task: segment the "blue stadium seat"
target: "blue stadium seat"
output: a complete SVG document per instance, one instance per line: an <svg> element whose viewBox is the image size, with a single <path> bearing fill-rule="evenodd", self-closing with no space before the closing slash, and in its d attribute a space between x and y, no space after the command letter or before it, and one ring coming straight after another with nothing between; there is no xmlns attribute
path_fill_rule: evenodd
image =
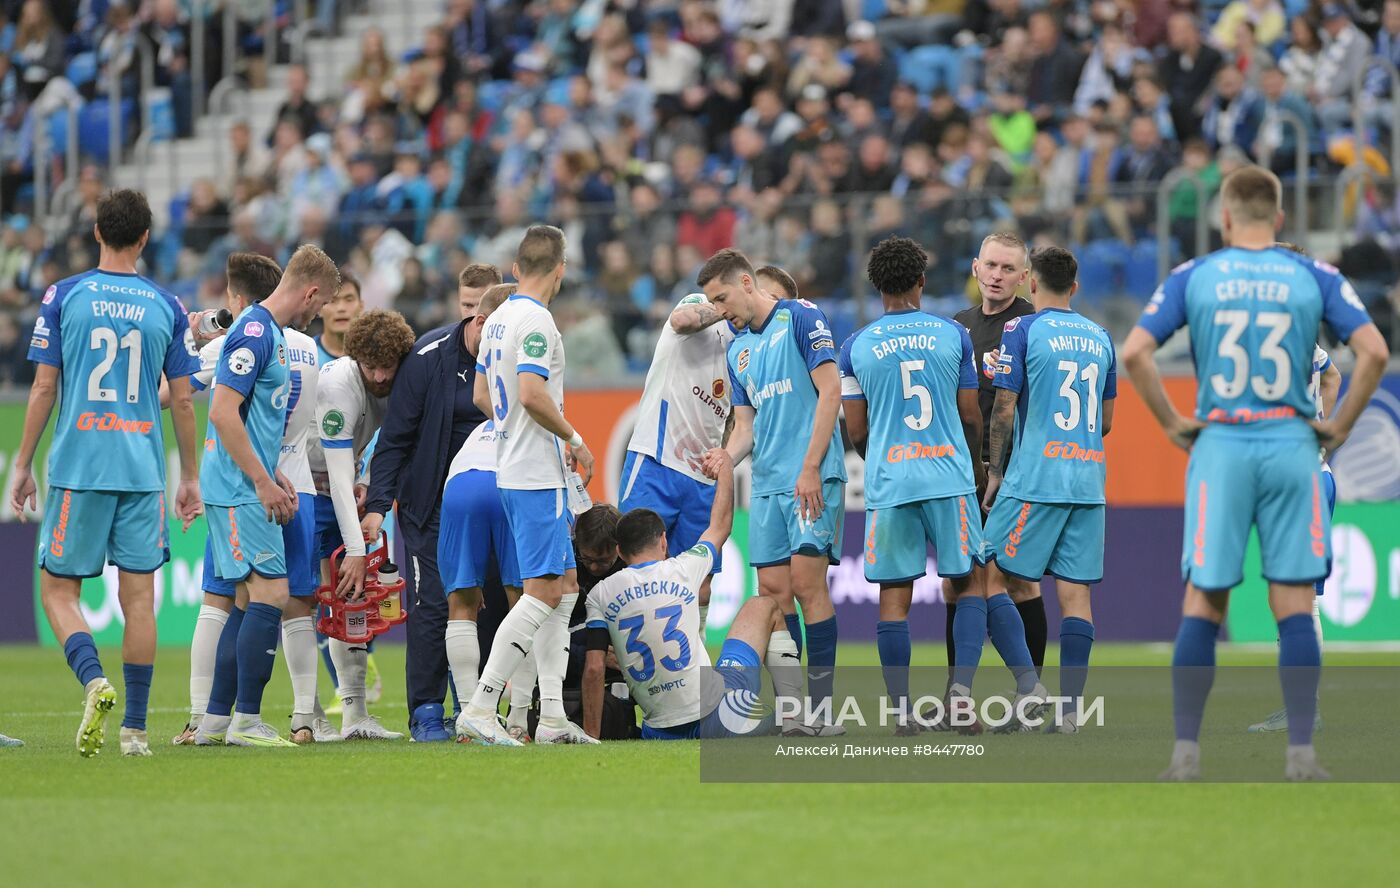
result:
<svg viewBox="0 0 1400 888"><path fill-rule="evenodd" d="M504 102L505 95L512 85L511 81L501 81L491 80L481 84L478 90L478 102L483 110L493 112L499 112Z"/></svg>
<svg viewBox="0 0 1400 888"><path fill-rule="evenodd" d="M109 99L101 98L87 103L79 114L79 136L83 151L100 163L105 164L109 162L109 144L108 137L109 115ZM120 111L122 140L124 145L131 132L131 125L134 119L136 108L136 102L134 97L122 100Z"/></svg>
<svg viewBox="0 0 1400 888"><path fill-rule="evenodd" d="M862 0L861 5L861 18L870 22L877 22L887 14L887 4L886 0Z"/></svg>
<svg viewBox="0 0 1400 888"><path fill-rule="evenodd" d="M1095 241L1084 246L1078 253L1079 265L1079 299L1090 305L1100 305L1121 290L1120 275L1126 252L1125 247L1118 241Z"/></svg>
<svg viewBox="0 0 1400 888"><path fill-rule="evenodd" d="M1158 242L1154 239L1145 239L1137 242L1130 251L1124 275L1125 290L1127 294L1140 303L1145 304L1150 298L1158 283Z"/></svg>
<svg viewBox="0 0 1400 888"><path fill-rule="evenodd" d="M928 94L943 82L944 58L951 49L944 46L928 45L913 48L903 56L899 66L900 79L911 82L921 94Z"/></svg>
<svg viewBox="0 0 1400 888"><path fill-rule="evenodd" d="M97 73L97 61L96 54L92 52L81 52L71 58L67 66L65 74L66 78L76 87L89 83L95 80Z"/></svg>

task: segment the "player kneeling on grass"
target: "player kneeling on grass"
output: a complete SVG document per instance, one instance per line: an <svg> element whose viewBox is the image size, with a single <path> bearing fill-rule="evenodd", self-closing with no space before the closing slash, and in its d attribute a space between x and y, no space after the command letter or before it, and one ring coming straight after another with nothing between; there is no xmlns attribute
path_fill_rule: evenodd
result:
<svg viewBox="0 0 1400 888"><path fill-rule="evenodd" d="M763 722L758 701L762 665L766 662L779 697L801 699L802 673L797 649L773 597L749 599L733 622L714 672L710 672L700 630L699 591L731 530L733 513L733 465L725 451L716 449L714 459L719 470L709 526L695 547L668 560L665 524L657 513L641 508L624 514L616 529L618 548L628 567L598 584L588 595L588 649L583 680L584 726L590 736L600 736L606 652L610 644L619 654L619 664L632 695L643 710L642 739L706 739L753 733Z"/></svg>

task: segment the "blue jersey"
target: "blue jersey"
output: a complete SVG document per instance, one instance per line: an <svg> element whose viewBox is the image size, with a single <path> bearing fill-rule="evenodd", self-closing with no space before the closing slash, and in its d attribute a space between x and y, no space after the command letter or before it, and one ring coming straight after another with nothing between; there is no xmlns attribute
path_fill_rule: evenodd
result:
<svg viewBox="0 0 1400 888"><path fill-rule="evenodd" d="M327 351L323 344L323 335L316 335L314 339L318 355L317 366L324 366L334 360L342 356L333 355Z"/></svg>
<svg viewBox="0 0 1400 888"><path fill-rule="evenodd" d="M1001 491L1024 502L1103 504L1106 472L1101 420L1104 402L1116 398L1116 354L1109 334L1097 324L1068 309L1047 309L1006 323L993 387L1018 393L1015 448Z"/></svg>
<svg viewBox="0 0 1400 888"><path fill-rule="evenodd" d="M1159 288L1138 323L1161 343L1184 325L1189 325L1191 345L1198 381L1196 417L1211 422L1242 424L1315 416L1315 406L1309 391L1313 354L1322 320L1345 342L1355 330L1371 321L1354 290L1335 268L1280 248L1253 250L1229 248L1178 267Z"/></svg>
<svg viewBox="0 0 1400 888"><path fill-rule="evenodd" d="M761 327L736 332L736 336L727 353L733 405L755 408L752 460L753 495L791 494L795 486L810 441L818 397L809 373L823 363L837 361L833 337L822 311L804 300L780 300ZM821 479L846 481L844 450L836 428L821 465Z"/></svg>
<svg viewBox="0 0 1400 888"><path fill-rule="evenodd" d="M279 459L291 388L291 374L283 332L269 311L260 304L253 304L240 314L226 336L211 390L220 385L234 389L245 397L240 412L254 451L270 476L274 475ZM206 455L201 471L201 490L204 501L211 505L232 506L259 502L253 482L246 476L224 449L211 422L205 446Z"/></svg>
<svg viewBox="0 0 1400 888"><path fill-rule="evenodd" d="M64 280L48 288L42 300L28 355L31 361L58 367L61 377L59 414L48 459L48 484L65 489L144 492L165 490L165 455L158 388L162 373L172 379L192 376L199 368L198 357L185 340L189 321L179 300L140 275L95 270Z"/></svg>
<svg viewBox="0 0 1400 888"><path fill-rule="evenodd" d="M893 312L856 332L841 347L842 400L867 401L867 431L865 493L867 509L881 509L908 503L973 493L975 486L971 457L961 423L957 402L959 389L979 389L974 350L968 330L955 322L918 311Z"/></svg>

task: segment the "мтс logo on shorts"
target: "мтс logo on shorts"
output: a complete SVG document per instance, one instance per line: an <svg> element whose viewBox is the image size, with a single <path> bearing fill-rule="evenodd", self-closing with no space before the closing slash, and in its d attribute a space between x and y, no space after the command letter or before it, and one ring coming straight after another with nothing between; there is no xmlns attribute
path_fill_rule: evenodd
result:
<svg viewBox="0 0 1400 888"><path fill-rule="evenodd" d="M544 336L539 333L531 333L525 338L522 348L525 353L528 357L537 359L544 356L547 349L547 342Z"/></svg>

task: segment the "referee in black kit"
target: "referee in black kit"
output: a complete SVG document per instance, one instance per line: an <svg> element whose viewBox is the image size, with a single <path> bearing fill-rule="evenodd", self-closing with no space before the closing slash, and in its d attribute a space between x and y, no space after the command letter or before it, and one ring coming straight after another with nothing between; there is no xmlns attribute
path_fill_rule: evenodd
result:
<svg viewBox="0 0 1400 888"><path fill-rule="evenodd" d="M443 487L451 461L473 429L487 419L473 403L476 356L482 326L475 315L481 292L459 292L462 321L434 330L419 338L396 375L371 465L371 477L362 529L367 536L376 536L388 510L398 503L398 521L408 560L405 573L412 599L407 622L406 682L411 738L419 742L446 742L454 738L444 723L443 701L447 692L449 671L445 643L448 609L437 562L439 522ZM497 577L483 590L490 603L494 591L501 604L487 609L497 614L505 612L504 594ZM488 639L482 639L484 657Z"/></svg>
<svg viewBox="0 0 1400 888"><path fill-rule="evenodd" d="M993 233L984 239L972 268L983 301L956 314L953 318L969 331L976 357L979 383L979 403L985 429L989 427L995 396L993 384L1005 324L1015 318L1036 313L1032 303L1015 295L1026 280L1029 266L1027 245L1016 235L1009 233ZM1022 617L1027 644L1038 674L1042 669L1048 633L1048 625L1039 584L1006 575L990 564L989 592L1003 585ZM949 669L954 665L953 623L956 603L951 600L951 582L944 580L943 588L947 611L946 644ZM981 458L985 464L989 458L989 437L984 433ZM985 491L978 489L979 503Z"/></svg>

